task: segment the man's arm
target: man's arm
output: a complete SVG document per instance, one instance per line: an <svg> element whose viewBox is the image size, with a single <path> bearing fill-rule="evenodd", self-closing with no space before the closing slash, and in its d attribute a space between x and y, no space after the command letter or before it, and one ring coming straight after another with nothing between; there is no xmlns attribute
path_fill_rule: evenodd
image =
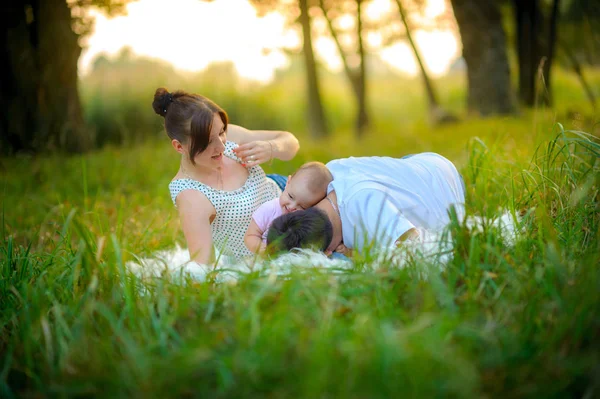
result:
<svg viewBox="0 0 600 399"><path fill-rule="evenodd" d="M409 239L414 239L419 237L419 233L416 228L413 227L399 237L395 242L397 246L401 245L401 243Z"/></svg>
<svg viewBox="0 0 600 399"><path fill-rule="evenodd" d="M349 221L353 224L355 232L355 248L360 252L367 245L374 243L379 247L384 247L399 243L418 234L414 225L406 219L402 212L395 203L390 195L384 191L373 189L365 189L360 191L348 199L346 203L346 213Z"/></svg>

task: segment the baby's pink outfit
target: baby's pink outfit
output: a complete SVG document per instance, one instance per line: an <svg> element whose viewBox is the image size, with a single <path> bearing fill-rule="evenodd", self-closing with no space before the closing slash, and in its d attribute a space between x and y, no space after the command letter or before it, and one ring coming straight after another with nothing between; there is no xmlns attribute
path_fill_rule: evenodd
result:
<svg viewBox="0 0 600 399"><path fill-rule="evenodd" d="M282 215L283 213L282 207L281 207L279 202L279 198L276 198L266 202L256 209L252 216L255 222L261 231L263 231L262 239L263 243L266 243L268 230L271 225L274 219Z"/></svg>

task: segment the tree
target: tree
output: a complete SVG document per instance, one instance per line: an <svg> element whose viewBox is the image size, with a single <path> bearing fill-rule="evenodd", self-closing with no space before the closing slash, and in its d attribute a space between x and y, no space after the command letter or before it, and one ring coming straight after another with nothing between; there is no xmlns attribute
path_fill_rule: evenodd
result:
<svg viewBox="0 0 600 399"><path fill-rule="evenodd" d="M406 32L406 37L416 58L423 81L428 102L430 119L435 123L440 123L456 121L456 117L446 112L439 104L436 92L422 60L420 53L411 33L411 27L409 23L407 14L402 4L401 0L395 0L400 16Z"/></svg>
<svg viewBox="0 0 600 399"><path fill-rule="evenodd" d="M535 105L538 93L542 93L541 98L544 103L551 105L552 101L551 92L551 66L554 60L554 56L557 39L557 27L559 12L559 0L552 0L549 6L538 0L513 0L516 31L516 42L519 70L519 98L522 104L530 107ZM546 87L537 87L541 85Z"/></svg>
<svg viewBox="0 0 600 399"><path fill-rule="evenodd" d="M308 127L310 132L313 137L323 137L328 135L328 130L320 92L320 82L319 80L312 41L312 26L310 13L310 9L313 4L308 0L295 0L291 1L279 0L252 0L250 1L261 15L269 11L277 10L287 17L291 23L299 23L301 27L303 39L303 48L302 52L304 57L308 98Z"/></svg>
<svg viewBox="0 0 600 399"><path fill-rule="evenodd" d="M344 70L353 91L357 106L357 114L355 126L356 135L360 137L364 133L370 122L367 104L366 61L366 52L364 42L363 0L339 1L329 1L319 0L319 5L325 18L329 32L333 39L343 64ZM343 48L340 38L340 33L334 26L334 22L337 17L344 15L351 15L353 12L356 16L354 39L355 49ZM356 61L356 65L351 65L348 58L353 56Z"/></svg>
<svg viewBox="0 0 600 399"><path fill-rule="evenodd" d="M463 54L467 67L468 92L467 104L469 111L484 116L496 114L509 114L515 111L514 97L512 91L510 81L510 72L506 50L506 41L498 2L494 0L451 0L454 12L459 28L463 49Z"/></svg>
<svg viewBox="0 0 600 399"><path fill-rule="evenodd" d="M98 7L112 13L123 11L126 0L88 0L72 1L68 4L66 0L14 0L1 5L4 22L0 28L0 51L2 55L0 70L2 77L0 84L0 105L4 111L0 119L0 150L6 153L22 151L39 152L49 149L60 149L70 151L80 151L90 147L90 136L84 125L78 91L77 64L81 50L78 41L80 35L90 31L82 13L72 15L70 6L80 11L91 6ZM81 28L81 32L75 32L72 28Z"/></svg>
<svg viewBox="0 0 600 399"><path fill-rule="evenodd" d="M299 0L300 10L300 15L299 20L302 27L303 39L303 51L305 63L308 91L309 126L312 136L317 137L322 137L328 134L321 98L317 71L312 42L312 37L311 20L309 12L308 0Z"/></svg>
<svg viewBox="0 0 600 399"><path fill-rule="evenodd" d="M591 66L600 64L600 22L600 4L595 2L572 0L566 0L561 3L561 20L557 42L557 61L572 69L582 86L593 108L596 109L596 95L585 77L583 68L586 64Z"/></svg>

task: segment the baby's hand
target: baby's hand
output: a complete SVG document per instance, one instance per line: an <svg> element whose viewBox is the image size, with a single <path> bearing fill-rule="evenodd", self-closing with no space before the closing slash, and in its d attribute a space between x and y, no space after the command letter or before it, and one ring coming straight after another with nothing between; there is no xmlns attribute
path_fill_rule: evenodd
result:
<svg viewBox="0 0 600 399"><path fill-rule="evenodd" d="M348 257L351 257L352 255L352 249L348 248L343 244L341 244L336 247L335 252L341 253L342 254Z"/></svg>

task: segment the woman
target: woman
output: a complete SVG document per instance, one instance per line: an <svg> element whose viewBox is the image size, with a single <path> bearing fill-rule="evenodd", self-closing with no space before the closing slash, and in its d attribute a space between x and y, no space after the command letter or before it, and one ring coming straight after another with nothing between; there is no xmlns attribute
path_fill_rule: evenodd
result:
<svg viewBox="0 0 600 399"><path fill-rule="evenodd" d="M252 214L257 207L281 194L281 188L273 178L267 177L259 165L272 159L291 160L299 149L298 140L290 132L276 131L251 131L239 126L229 124L226 112L206 97L181 91L170 93L164 88L158 88L154 96L153 109L165 119L165 129L175 150L181 154L180 168L169 186L173 201L179 212L180 220L192 260L205 265L212 260L213 243L222 254L240 258L252 253L244 246L244 235L250 223Z"/></svg>

